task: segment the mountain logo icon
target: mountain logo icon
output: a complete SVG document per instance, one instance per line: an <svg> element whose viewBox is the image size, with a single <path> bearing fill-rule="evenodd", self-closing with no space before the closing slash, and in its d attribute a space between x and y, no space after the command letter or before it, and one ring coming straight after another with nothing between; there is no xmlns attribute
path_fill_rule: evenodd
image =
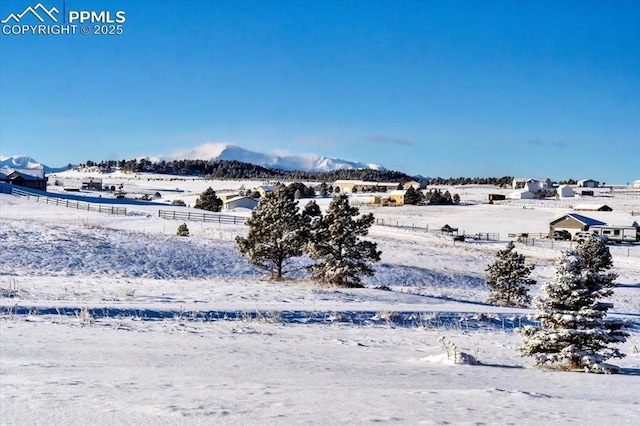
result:
<svg viewBox="0 0 640 426"><path fill-rule="evenodd" d="M59 13L59 10L55 7L48 9L39 2L36 6L29 6L21 13L17 14L13 13L9 14L6 18L0 21L2 24L6 24L13 20L16 24L20 22L24 16L30 13L42 23L46 22L43 16L47 17L57 24L58 20L54 14Z"/></svg>

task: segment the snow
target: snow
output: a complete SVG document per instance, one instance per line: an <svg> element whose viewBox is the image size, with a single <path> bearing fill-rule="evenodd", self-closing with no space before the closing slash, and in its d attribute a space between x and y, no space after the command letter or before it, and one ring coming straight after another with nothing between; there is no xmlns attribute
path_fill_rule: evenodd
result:
<svg viewBox="0 0 640 426"><path fill-rule="evenodd" d="M297 280L271 281L238 253L233 238L246 232L245 226L188 222L191 237L175 236L180 221L159 219L157 211L171 206L135 204L127 206L128 216L115 216L54 206L0 193L0 417L2 424L349 424L391 423L400 424L626 424L639 416L637 396L640 392L640 246L611 246L617 282L609 315L631 321L630 338L619 347L628 357L615 361L621 374L583 374L532 368L534 361L516 354L521 342L513 327L529 324L525 318L532 310L485 305L488 290L484 284L485 268L505 246L509 233L544 232L567 201L488 204L474 203L499 189L453 187L469 205L413 207L360 207L362 212L405 227L375 225L369 235L383 255L373 277L364 277L365 289L324 288L298 274ZM123 183L127 192L161 191L163 199L182 198L192 206L198 193L210 186L217 190L257 186L264 182L181 180L154 180L152 175L123 175L104 180ZM540 240L531 247L516 242L516 250L535 266L533 296L540 294L540 285L554 279L553 260L572 243ZM455 242L438 231L446 222L467 232L499 232L500 241ZM640 198L619 195L606 201L613 208L640 211ZM479 363L453 361L443 346L442 337ZM72 182L84 176L77 172L63 172L51 178ZM331 199L318 199L324 210ZM605 364L601 372L616 371Z"/></svg>

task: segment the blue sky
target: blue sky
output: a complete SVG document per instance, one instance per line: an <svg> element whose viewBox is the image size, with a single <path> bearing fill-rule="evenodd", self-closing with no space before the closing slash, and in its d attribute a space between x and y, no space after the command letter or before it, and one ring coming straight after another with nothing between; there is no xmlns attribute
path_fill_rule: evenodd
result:
<svg viewBox="0 0 640 426"><path fill-rule="evenodd" d="M45 7L72 10L127 12L122 35L0 35L0 151L3 156L26 154L49 166L166 154L212 142L231 142L247 149L265 152L311 153L384 165L389 168L427 176L532 176L556 179L592 178L609 183L627 183L640 177L640 1L627 1L341 1L65 1L41 1ZM1 1L0 18L5 19L38 1Z"/></svg>

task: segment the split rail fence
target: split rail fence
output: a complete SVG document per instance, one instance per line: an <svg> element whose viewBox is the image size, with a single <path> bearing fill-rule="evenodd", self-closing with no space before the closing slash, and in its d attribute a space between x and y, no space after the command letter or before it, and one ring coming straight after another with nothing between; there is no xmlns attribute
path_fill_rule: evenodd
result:
<svg viewBox="0 0 640 426"><path fill-rule="evenodd" d="M127 212L127 209L123 207L78 201L62 198L46 196L15 188L9 188L7 192L9 194L21 197L25 197L29 200L33 200L37 202L42 202L47 204L85 211L91 211L121 216L126 216Z"/></svg>

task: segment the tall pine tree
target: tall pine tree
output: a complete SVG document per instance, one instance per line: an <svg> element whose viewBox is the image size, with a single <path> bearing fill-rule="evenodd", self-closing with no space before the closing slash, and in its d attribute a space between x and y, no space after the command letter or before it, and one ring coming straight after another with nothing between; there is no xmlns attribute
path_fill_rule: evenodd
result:
<svg viewBox="0 0 640 426"><path fill-rule="evenodd" d="M608 274L589 270L581 256L574 252L564 252L556 261L555 281L542 286L543 296L534 299L536 313L529 316L531 320L539 321L539 326L527 326L518 330L523 337L523 345L519 350L521 355L535 358L537 364L563 363L570 369L589 369L610 358L621 358L625 355L612 345L625 342L629 335L624 330L627 326L622 320L606 319L607 311L614 305L599 301L614 294L611 287L607 284Z"/></svg>
<svg viewBox="0 0 640 426"><path fill-rule="evenodd" d="M313 277L327 284L350 287L361 287L361 275L373 275L373 269L370 263L379 261L381 252L377 250L377 244L369 241L363 241L358 237L367 236L369 228L374 224L374 218L372 214L360 216L358 208L350 206L347 195L342 194L334 197L324 215L311 220L311 234L307 249L310 256L316 262L311 267Z"/></svg>
<svg viewBox="0 0 640 426"><path fill-rule="evenodd" d="M289 272L286 268L290 264L291 259L302 255L308 229L295 201L289 198L284 190L279 190L273 193L267 193L246 223L250 227L246 238L240 236L236 237L236 242L240 252L248 257L252 264L271 273L273 278L281 279L284 273Z"/></svg>
<svg viewBox="0 0 640 426"><path fill-rule="evenodd" d="M528 277L534 269L534 265L530 266L525 266L525 257L516 251L514 243L510 241L505 249L497 251L497 259L486 268L487 273L486 282L491 291L487 299L487 303L505 306L520 307L528 306L531 300L527 286L534 285L536 281Z"/></svg>

